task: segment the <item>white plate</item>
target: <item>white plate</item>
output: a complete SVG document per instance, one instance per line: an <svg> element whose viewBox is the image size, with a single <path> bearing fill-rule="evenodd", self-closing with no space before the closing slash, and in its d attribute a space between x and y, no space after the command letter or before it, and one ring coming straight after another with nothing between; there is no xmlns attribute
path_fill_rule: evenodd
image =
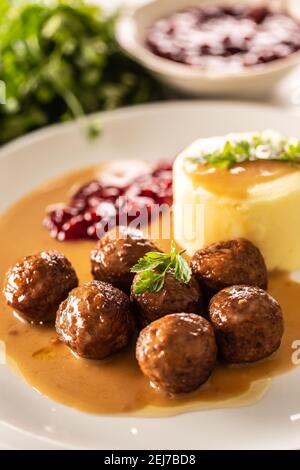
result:
<svg viewBox="0 0 300 470"><path fill-rule="evenodd" d="M85 414L55 403L33 390L5 366L0 367L0 447L53 448L60 446L64 448L143 449L214 449L218 448L233 449L287 449L300 448L300 368L295 368L292 372L275 379L267 395L255 405L236 409L210 410L163 418L113 417L104 417ZM288 135L299 135L299 119L273 108L240 103L222 102L177 102L173 103L143 106L102 114L103 136L92 143L86 139L82 124L75 123L49 128L16 141L0 150L0 185L1 191L0 212L37 185L66 172L107 159L166 159L174 157L184 146L197 137L217 135L233 131L245 131L272 128Z"/></svg>

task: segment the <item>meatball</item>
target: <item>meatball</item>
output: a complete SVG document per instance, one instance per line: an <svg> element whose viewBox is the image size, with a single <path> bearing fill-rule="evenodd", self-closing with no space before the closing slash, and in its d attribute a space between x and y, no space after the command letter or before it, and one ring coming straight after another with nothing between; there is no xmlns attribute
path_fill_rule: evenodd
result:
<svg viewBox="0 0 300 470"><path fill-rule="evenodd" d="M231 285L242 284L252 285L265 289L267 288L268 275L264 259L259 249L246 239L240 238L232 240L217 242L197 251L193 256L191 260L191 268L198 281L205 289L209 298L220 290Z"/></svg>
<svg viewBox="0 0 300 470"><path fill-rule="evenodd" d="M281 308L277 301L265 291L257 287L241 285L239 286L233 286L224 289L215 295L212 299L209 306L209 316L215 331L217 343L219 348L220 357L227 363L244 363L257 361L270 355L280 347L283 331L283 318Z"/></svg>
<svg viewBox="0 0 300 470"><path fill-rule="evenodd" d="M132 284L131 295L131 301L137 315L138 322L142 327L159 318L171 313L183 311L187 313L201 313L202 309L202 290L193 276L187 284L175 278L171 272L166 274L163 288L159 291L155 292L147 291L141 294L134 294L134 286L139 279L141 274L137 273Z"/></svg>
<svg viewBox="0 0 300 470"><path fill-rule="evenodd" d="M141 231L124 227L119 227L107 233L99 242L96 250L93 250L91 254L92 271L93 277L97 280L104 281L109 283L129 294L130 288L135 274L129 271L137 262L142 257L149 251L160 251L151 240L147 239Z"/></svg>
<svg viewBox="0 0 300 470"><path fill-rule="evenodd" d="M175 313L163 317L155 321L142 330L137 341L136 352L137 361L143 373L154 386L170 394L191 392L207 381L212 372L215 365L217 351L213 328L207 320L199 315L187 313Z"/></svg>
<svg viewBox="0 0 300 470"><path fill-rule="evenodd" d="M6 275L3 291L7 302L13 308L26 320L33 323L41 323L54 322L57 310L60 304L68 295L70 291L78 285L78 278L71 264L64 255L56 251L43 251L39 253L25 257L9 269Z"/></svg>
<svg viewBox="0 0 300 470"><path fill-rule="evenodd" d="M129 300L125 293L109 284L98 281L92 281L73 290L65 301L61 304L57 313L56 325L56 329L59 339L70 347L79 356L91 359L103 359L109 356L128 345L135 329L134 319L129 307L130 305Z"/></svg>

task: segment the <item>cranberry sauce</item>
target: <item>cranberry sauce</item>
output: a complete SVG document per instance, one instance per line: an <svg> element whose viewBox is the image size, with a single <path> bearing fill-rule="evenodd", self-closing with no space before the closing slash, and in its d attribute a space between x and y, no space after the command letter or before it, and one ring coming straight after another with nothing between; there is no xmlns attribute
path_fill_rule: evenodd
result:
<svg viewBox="0 0 300 470"><path fill-rule="evenodd" d="M129 223L138 217L142 210L149 216L154 205L172 205L172 163L162 162L153 168L149 167L148 172L137 176L125 185L116 183L112 184L96 180L87 183L74 194L69 205L57 208L49 212L44 220L44 224L49 231L51 236L60 241L82 239L97 239L102 230L106 231L112 224L119 225L125 220Z"/></svg>
<svg viewBox="0 0 300 470"><path fill-rule="evenodd" d="M286 57L300 49L300 23L285 12L275 12L266 7L253 7L241 5L233 6L211 6L195 7L175 13L168 17L158 20L149 30L146 42L151 51L158 56L189 65L211 70L226 68L227 71L239 70L243 67L251 66L269 62Z"/></svg>

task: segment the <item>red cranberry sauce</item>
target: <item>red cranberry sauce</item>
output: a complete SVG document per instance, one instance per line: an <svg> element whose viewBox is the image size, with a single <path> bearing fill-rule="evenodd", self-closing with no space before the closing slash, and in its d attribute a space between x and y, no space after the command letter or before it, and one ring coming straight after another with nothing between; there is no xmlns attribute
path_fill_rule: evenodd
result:
<svg viewBox="0 0 300 470"><path fill-rule="evenodd" d="M253 7L242 5L232 6L211 6L195 7L175 13L168 17L156 21L149 31L146 42L151 51L157 55L181 63L206 69L214 69L239 70L243 67L251 66L272 61L286 57L300 49L300 23L285 12L275 12L266 7Z"/></svg>
<svg viewBox="0 0 300 470"><path fill-rule="evenodd" d="M162 162L153 168L149 167L149 172L136 177L125 186L110 185L97 180L87 183L74 194L69 205L57 208L49 212L44 220L44 224L52 237L60 241L83 239L98 239L102 228L105 232L110 227L113 220L115 225L123 225L125 219L128 223L138 217L143 209L149 216L154 205L172 205L172 163Z"/></svg>

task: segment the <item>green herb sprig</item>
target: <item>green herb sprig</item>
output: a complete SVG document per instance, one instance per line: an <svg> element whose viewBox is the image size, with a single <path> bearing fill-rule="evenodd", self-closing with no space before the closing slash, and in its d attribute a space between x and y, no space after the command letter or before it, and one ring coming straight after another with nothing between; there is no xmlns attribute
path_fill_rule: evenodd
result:
<svg viewBox="0 0 300 470"><path fill-rule="evenodd" d="M197 164L207 164L214 167L222 169L229 169L236 164L249 161L262 160L270 160L283 161L300 164L300 140L296 141L293 139L283 138L278 142L274 142L271 138L267 138L260 134L258 134L253 136L251 140L230 141L226 141L222 148L209 153L200 155L201 156L187 158L190 161Z"/></svg>
<svg viewBox="0 0 300 470"><path fill-rule="evenodd" d="M138 280L134 286L134 293L138 295L148 291L153 292L159 292L163 287L166 275L169 271L176 279L185 283L189 282L191 278L191 270L187 262L182 255L185 250L177 252L175 244L172 240L171 245L171 249L169 253L153 252L149 252L143 257L139 259L138 263L131 268L131 272L141 273Z"/></svg>

